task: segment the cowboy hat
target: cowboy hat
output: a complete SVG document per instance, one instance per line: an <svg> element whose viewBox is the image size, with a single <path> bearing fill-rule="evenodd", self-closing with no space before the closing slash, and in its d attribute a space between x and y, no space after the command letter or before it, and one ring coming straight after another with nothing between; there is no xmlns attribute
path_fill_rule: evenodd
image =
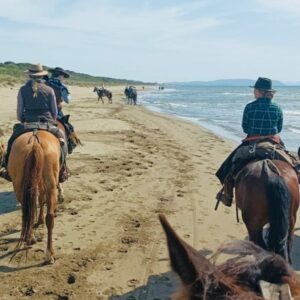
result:
<svg viewBox="0 0 300 300"><path fill-rule="evenodd" d="M63 69L59 67L55 67L54 69L49 69L49 73L50 72L55 76L62 75L66 78L69 78L70 76L70 74L68 73Z"/></svg>
<svg viewBox="0 0 300 300"><path fill-rule="evenodd" d="M265 91L275 92L274 88L273 90L272 87L272 80L267 78L259 77L255 83L255 85L249 87Z"/></svg>
<svg viewBox="0 0 300 300"><path fill-rule="evenodd" d="M38 63L39 64L31 64L28 70L25 71L25 73L26 73L32 77L37 77L44 76L48 74L48 71L44 70L42 65Z"/></svg>

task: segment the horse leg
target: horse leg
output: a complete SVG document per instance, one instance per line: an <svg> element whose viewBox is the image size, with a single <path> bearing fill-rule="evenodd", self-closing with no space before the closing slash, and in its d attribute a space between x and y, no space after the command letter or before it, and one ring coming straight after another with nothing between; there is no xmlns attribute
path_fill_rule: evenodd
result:
<svg viewBox="0 0 300 300"><path fill-rule="evenodd" d="M263 228L255 229L249 229L248 227L249 240L253 242L262 248L266 250L267 250L267 246L263 238Z"/></svg>
<svg viewBox="0 0 300 300"><path fill-rule="evenodd" d="M52 241L52 235L54 224L55 210L56 206L57 192L56 188L52 188L51 194L48 200L47 207L46 223L48 232L47 246L46 255L46 262L52 264L55 262L54 256L54 253Z"/></svg>
<svg viewBox="0 0 300 300"><path fill-rule="evenodd" d="M58 187L58 203L62 203L64 202L64 198L62 185L63 184L59 183L57 189Z"/></svg>
<svg viewBox="0 0 300 300"><path fill-rule="evenodd" d="M40 207L38 219L37 224L36 222L35 227L37 227L41 225L44 225L44 204L40 202Z"/></svg>

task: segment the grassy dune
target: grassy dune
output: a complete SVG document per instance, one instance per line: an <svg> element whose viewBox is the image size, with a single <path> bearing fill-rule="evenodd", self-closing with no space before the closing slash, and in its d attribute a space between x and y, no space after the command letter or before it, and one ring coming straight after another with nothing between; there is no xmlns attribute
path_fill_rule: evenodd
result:
<svg viewBox="0 0 300 300"><path fill-rule="evenodd" d="M141 81L137 81L124 79L117 79L113 78L96 76L92 76L87 74L79 73L73 71L67 70L71 76L68 80L68 85L89 86L98 86L102 84L109 85L116 85L137 84L135 85L141 84L146 85L151 83L146 83ZM28 63L16 63L7 61L9 62L0 63L0 85L5 86L14 86L15 84L19 84L25 81L27 77L24 72L29 68L30 64ZM45 69L49 69L51 67L44 66Z"/></svg>

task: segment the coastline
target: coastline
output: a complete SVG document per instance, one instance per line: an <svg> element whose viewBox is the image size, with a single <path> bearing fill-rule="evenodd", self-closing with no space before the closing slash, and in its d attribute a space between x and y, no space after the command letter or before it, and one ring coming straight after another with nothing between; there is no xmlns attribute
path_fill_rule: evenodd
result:
<svg viewBox="0 0 300 300"><path fill-rule="evenodd" d="M3 226L0 230L0 287L3 299L27 299L26 292L32 286L35 290L34 299L58 299L54 297L67 295L72 299L126 299L129 295L136 296L146 291L159 292L160 299L166 299L174 289L176 282L170 270L165 238L157 217L158 213L164 213L179 235L197 249L208 255L215 251L222 242L234 239L245 239L246 230L242 222L236 223L235 206L227 208L221 205L216 213L214 210L215 196L221 186L214 174L218 167L233 148L232 143L189 121L151 111L143 106L129 106L124 104L123 95L123 87L113 87L113 105L97 103L97 98L90 88L71 87L73 101L64 107L65 114L71 113L70 119L84 145L76 148L68 160L72 175L64 185L65 202L59 205L54 227L54 245L57 261L53 266L41 266L44 254L46 233L45 228L37 233L45 238L29 251L27 264L9 263L9 258L6 254L13 248L20 233L21 217L18 205L13 212L0 215L0 222ZM7 139L14 122L14 117L16 89L5 91L0 88L0 93L4 95L4 111L1 111L1 120L0 127L4 125ZM13 201L12 185L0 179L0 202ZM75 284L67 284L70 273L76 277ZM299 243L294 245L294 256L299 256ZM296 267L300 267L299 258Z"/></svg>

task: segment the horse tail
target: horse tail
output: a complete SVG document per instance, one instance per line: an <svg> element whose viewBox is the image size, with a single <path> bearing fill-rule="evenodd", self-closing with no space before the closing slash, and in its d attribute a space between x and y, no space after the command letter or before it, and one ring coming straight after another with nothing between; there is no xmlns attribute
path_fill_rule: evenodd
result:
<svg viewBox="0 0 300 300"><path fill-rule="evenodd" d="M34 141L31 151L26 158L24 166L23 174L22 191L22 225L21 240L29 244L34 223L37 207L37 199L39 192L39 186L42 184L43 180L42 174L44 162L44 158L42 154L43 151L41 146L38 141Z"/></svg>
<svg viewBox="0 0 300 300"><path fill-rule="evenodd" d="M287 258L287 243L289 228L289 213L291 201L291 196L286 182L281 176L274 172L273 172L268 178L267 188L266 193L268 201L268 214L270 226L268 236L268 246L269 250L273 251Z"/></svg>

